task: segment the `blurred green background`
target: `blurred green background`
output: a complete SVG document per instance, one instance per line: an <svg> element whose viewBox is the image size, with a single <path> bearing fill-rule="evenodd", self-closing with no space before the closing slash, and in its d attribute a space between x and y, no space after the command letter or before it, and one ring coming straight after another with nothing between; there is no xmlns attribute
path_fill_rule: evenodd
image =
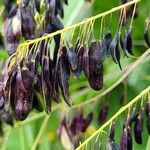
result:
<svg viewBox="0 0 150 150"><path fill-rule="evenodd" d="M91 134L101 126L98 122L98 115L99 111L104 104L108 104L109 110L107 120L115 114L119 109L121 107L120 102L124 91L124 87L126 87L127 98L126 98L124 103L126 104L136 96L144 89L150 85L150 57L148 57L139 65L138 65L125 81L104 97L95 102L84 105L80 104L79 108L72 109L62 102L62 104L54 104L53 109L48 121L39 139L36 149L41 150L61 150L65 149L62 145L58 137L57 132L60 123L64 116L66 116L68 120L72 120L76 113L83 109L85 116L90 112L94 112L94 117L92 122L90 126L87 131L83 135L83 140L90 136ZM133 29L134 49L134 53L136 57L130 57L129 59L122 57L121 61L123 68L122 72L119 68L110 58L106 58L104 64L104 77L105 81L103 90L113 84L124 72L125 68L127 69L141 54L145 52L148 48L145 44L143 37L144 32L145 20L150 13L150 4L149 0L142 0L138 6L138 18L134 20ZM0 145L1 149L5 149L10 150L14 149L17 150L26 150L31 149L36 138L44 122L45 117L48 116L44 112L39 114L34 110L25 121L21 122L17 122L13 128L5 124L4 125L4 137L1 137L0 141ZM119 5L120 1L116 0L96 0L92 1L92 4L83 2L85 0L69 0L69 5L64 7L65 12L65 16L63 20L65 26L70 26L70 25L80 21L84 18L99 14L112 8ZM100 92L96 92L90 88L86 79L83 74L79 79L70 78L70 90L73 104L78 104L100 94ZM119 17L118 12L112 14L112 20L110 26L110 16L106 17L106 24L104 32L111 31L114 35L118 22ZM146 125L144 120L143 144L141 145L136 144L133 137L134 150L141 150L150 149L150 142L148 145L148 140L150 141L150 139L146 130ZM122 129L122 125L125 119L127 112L126 112L117 119L116 132L115 137L118 145L120 141L120 134ZM0 62L1 64L5 61L8 56L6 52L1 49L0 52ZM95 23L94 29L96 37L99 37L100 20ZM99 137L99 141L101 141L106 147L107 137L105 134ZM0 11L3 7L0 1ZM92 141L94 144L94 138L89 145L92 145Z"/></svg>

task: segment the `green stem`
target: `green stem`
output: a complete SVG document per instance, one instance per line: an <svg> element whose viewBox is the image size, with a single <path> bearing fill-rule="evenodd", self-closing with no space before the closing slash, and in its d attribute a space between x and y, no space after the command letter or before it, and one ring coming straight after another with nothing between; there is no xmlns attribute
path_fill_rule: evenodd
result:
<svg viewBox="0 0 150 150"><path fill-rule="evenodd" d="M97 135L103 131L104 129L105 128L109 125L121 114L129 108L139 100L140 100L140 98L147 94L150 90L150 86L148 87L144 90L130 102L128 104L121 108L120 109L115 115L111 118L103 125L95 132L87 139L78 147L75 149L78 150L83 149L86 144L89 144L87 143Z"/></svg>
<svg viewBox="0 0 150 150"><path fill-rule="evenodd" d="M23 127L22 127L20 128L19 129L20 142L20 148L21 150L25 150L25 144L24 140Z"/></svg>
<svg viewBox="0 0 150 150"><path fill-rule="evenodd" d="M46 126L50 117L50 115L47 115L43 122L38 134L32 146L31 150L35 150L42 136L42 135L46 128Z"/></svg>

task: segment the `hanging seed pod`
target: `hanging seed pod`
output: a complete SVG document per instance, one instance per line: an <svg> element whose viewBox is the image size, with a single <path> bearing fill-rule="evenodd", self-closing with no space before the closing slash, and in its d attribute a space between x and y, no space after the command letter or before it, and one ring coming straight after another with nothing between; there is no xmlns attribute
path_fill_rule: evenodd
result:
<svg viewBox="0 0 150 150"><path fill-rule="evenodd" d="M51 93L52 89L49 76L50 74L49 67L50 69L49 64L49 57L44 56L43 61L43 78L42 83L43 89L43 93L46 103L46 112L49 113L51 112Z"/></svg>
<svg viewBox="0 0 150 150"><path fill-rule="evenodd" d="M22 28L21 26L22 30L22 34L25 38L26 40L33 39L34 39L35 29L35 22L34 15L30 6L26 7L22 5L20 6L21 10L21 16Z"/></svg>
<svg viewBox="0 0 150 150"><path fill-rule="evenodd" d="M145 25L144 34L144 38L146 43L149 48L150 48L150 41L148 32L150 23L150 18L149 21L148 20L146 27Z"/></svg>
<svg viewBox="0 0 150 150"><path fill-rule="evenodd" d="M123 51L124 55L124 57L127 57L128 58L127 52L124 41L123 42L122 35L120 33L119 36L120 45Z"/></svg>
<svg viewBox="0 0 150 150"><path fill-rule="evenodd" d="M20 40L21 34L21 19L20 10L18 6L18 4L11 13L10 11L10 13L9 17L5 20L3 28L6 39L5 40L5 47L9 54L11 55L15 52Z"/></svg>
<svg viewBox="0 0 150 150"><path fill-rule="evenodd" d="M90 74L89 79L89 83L92 89L93 88L95 90L101 90L103 86L103 68L102 55L101 57L102 52L100 52L100 50L99 43L95 42L92 42L90 47L89 50L89 72Z"/></svg>
<svg viewBox="0 0 150 150"><path fill-rule="evenodd" d="M132 28L129 28L125 35L125 37L124 41L127 52L131 55L134 55L132 51L133 46L132 41Z"/></svg>
<svg viewBox="0 0 150 150"><path fill-rule="evenodd" d="M84 45L84 51L82 61L82 68L86 77L87 77L88 80L90 75L89 76L90 72L89 74L89 52L88 45L86 42Z"/></svg>
<svg viewBox="0 0 150 150"><path fill-rule="evenodd" d="M142 115L143 112L140 112L140 113L136 119L134 127L134 134L135 140L138 144L142 144L142 139L143 125L143 115L142 117L143 113Z"/></svg>
<svg viewBox="0 0 150 150"><path fill-rule="evenodd" d="M99 113L99 123L102 124L104 123L107 117L108 111L108 105L104 105L106 106L102 107Z"/></svg>
<svg viewBox="0 0 150 150"><path fill-rule="evenodd" d="M127 150L132 150L132 134L131 129L128 125L127 132Z"/></svg>
<svg viewBox="0 0 150 150"><path fill-rule="evenodd" d="M76 74L77 78L78 76L79 78L82 72L82 68L83 56L85 49L84 51L84 46L79 46L78 50L77 51L78 62L78 66Z"/></svg>
<svg viewBox="0 0 150 150"><path fill-rule="evenodd" d="M102 56L111 56L109 49L110 45L112 41L112 36L111 32L109 32L105 34L104 39L103 37L101 44L102 42L102 45L100 44L102 47Z"/></svg>
<svg viewBox="0 0 150 150"><path fill-rule="evenodd" d="M119 40L119 35L117 38L117 41L115 49L115 55L117 63L118 64L120 69L122 70L121 64L120 61L120 53Z"/></svg>
<svg viewBox="0 0 150 150"><path fill-rule="evenodd" d="M69 88L69 84L68 82L70 74L69 63L68 64L67 50L65 46L63 46L61 50L61 52L58 64L57 74L58 78L58 82L62 92L62 94L66 103L70 106L70 99Z"/></svg>
<svg viewBox="0 0 150 150"><path fill-rule="evenodd" d="M32 108L33 98L33 83L34 75L30 72L29 71L27 68L22 68L24 69L18 69L16 77L16 83L15 92L16 90L14 103L15 115L16 119L21 120L27 119L25 118L27 117L29 113Z"/></svg>
<svg viewBox="0 0 150 150"><path fill-rule="evenodd" d="M117 35L115 35L114 38L110 44L109 49L110 54L114 62L117 64L117 62L115 52L116 47L117 43Z"/></svg>
<svg viewBox="0 0 150 150"><path fill-rule="evenodd" d="M121 136L120 146L120 150L129 150L127 149L128 147L128 139L127 141L128 137L127 130L125 127Z"/></svg>
<svg viewBox="0 0 150 150"><path fill-rule="evenodd" d="M150 135L150 113L147 117L147 121L146 122L148 134Z"/></svg>

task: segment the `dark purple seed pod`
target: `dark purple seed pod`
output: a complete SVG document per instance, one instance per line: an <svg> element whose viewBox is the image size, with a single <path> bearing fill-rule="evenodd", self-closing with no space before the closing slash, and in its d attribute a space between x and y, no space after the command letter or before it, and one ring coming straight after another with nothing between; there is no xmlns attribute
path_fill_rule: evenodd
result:
<svg viewBox="0 0 150 150"><path fill-rule="evenodd" d="M127 150L132 150L132 134L130 126L128 126L127 129Z"/></svg>
<svg viewBox="0 0 150 150"><path fill-rule="evenodd" d="M107 32L102 40L101 44L100 44L102 47L102 56L111 56L109 49L110 45L112 41L112 36L111 32L108 32L108 34Z"/></svg>
<svg viewBox="0 0 150 150"><path fill-rule="evenodd" d="M90 72L89 76L90 74L89 79L89 83L92 89L93 88L95 90L101 90L103 86L103 65L102 58L100 50L99 43L95 42L92 42L90 47L89 50L89 74Z"/></svg>
<svg viewBox="0 0 150 150"><path fill-rule="evenodd" d="M81 77L80 76L82 72L82 64L83 60L81 59L83 59L83 55L85 50L84 51L84 46L79 46L77 54L78 60L78 66L76 74L77 77Z"/></svg>
<svg viewBox="0 0 150 150"><path fill-rule="evenodd" d="M109 47L109 51L112 58L115 63L117 64L117 62L115 52L116 47L117 43L117 37L119 36L115 35Z"/></svg>
<svg viewBox="0 0 150 150"><path fill-rule="evenodd" d="M142 138L143 124L143 119L141 115L138 115L138 116L135 122L134 129L134 134L135 140L138 144L142 144Z"/></svg>
<svg viewBox="0 0 150 150"><path fill-rule="evenodd" d="M119 34L119 39L121 48L123 51L124 56L128 58L127 52L124 41L123 42L122 36L123 35Z"/></svg>
<svg viewBox="0 0 150 150"><path fill-rule="evenodd" d="M4 108L4 100L5 102L4 97L4 92L2 83L1 82L0 89L0 111L1 113Z"/></svg>
<svg viewBox="0 0 150 150"><path fill-rule="evenodd" d="M71 71L73 72L77 70L78 66L78 58L76 52L75 54L75 49L73 47L69 47L67 50L68 61L69 61Z"/></svg>
<svg viewBox="0 0 150 150"><path fill-rule="evenodd" d="M144 30L144 39L148 47L150 48L150 41L148 31L150 23L150 21L149 21L146 26Z"/></svg>
<svg viewBox="0 0 150 150"><path fill-rule="evenodd" d="M82 68L86 77L87 77L88 80L90 75L89 76L90 72L89 74L89 52L88 45L86 42L84 46L84 51L82 59Z"/></svg>
<svg viewBox="0 0 150 150"><path fill-rule="evenodd" d="M108 105L106 105L100 109L99 116L99 123L102 124L104 123L107 117L108 111Z"/></svg>
<svg viewBox="0 0 150 150"><path fill-rule="evenodd" d="M128 138L127 129L125 127L121 136L120 145L120 150L128 150Z"/></svg>
<svg viewBox="0 0 150 150"><path fill-rule="evenodd" d="M129 28L125 35L125 37L124 41L127 52L131 55L134 55L132 51L133 46L132 39L132 28Z"/></svg>
<svg viewBox="0 0 150 150"><path fill-rule="evenodd" d="M150 135L150 113L147 117L147 122L146 120L148 134Z"/></svg>
<svg viewBox="0 0 150 150"><path fill-rule="evenodd" d="M70 98L69 89L69 85L68 81L70 76L70 72L68 60L67 54L67 50L65 46L63 46L61 50L60 59L59 57L58 66L57 72L58 82L62 92L62 94L66 103L70 106Z"/></svg>
<svg viewBox="0 0 150 150"><path fill-rule="evenodd" d="M21 15L22 29L22 35L24 36L26 40L30 39L34 39L35 29L35 22L34 15L30 6L26 7L24 6L19 7L21 8Z"/></svg>
<svg viewBox="0 0 150 150"><path fill-rule="evenodd" d="M33 91L34 75L26 68L21 68L23 69L18 69L16 76L16 81L15 92L16 90L14 103L15 115L16 119L21 120L27 119L25 118L27 117L29 113L32 108L33 98Z"/></svg>
<svg viewBox="0 0 150 150"><path fill-rule="evenodd" d="M15 52L19 43L21 36L21 19L20 10L18 6L16 8L15 6L15 11L10 14L10 17L5 20L3 28L6 40L5 41L5 49L7 49L8 53L11 55Z"/></svg>

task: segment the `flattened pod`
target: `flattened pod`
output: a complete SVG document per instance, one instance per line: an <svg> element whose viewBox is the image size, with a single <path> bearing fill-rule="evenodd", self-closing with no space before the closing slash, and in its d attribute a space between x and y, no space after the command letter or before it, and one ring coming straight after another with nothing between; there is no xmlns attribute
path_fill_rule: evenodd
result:
<svg viewBox="0 0 150 150"><path fill-rule="evenodd" d="M122 35L120 33L119 36L120 45L123 51L125 57L126 55L127 59L128 57L126 49L125 44L122 38Z"/></svg>
<svg viewBox="0 0 150 150"><path fill-rule="evenodd" d="M116 60L121 70L122 70L121 64L120 61L120 52L119 41L119 37L117 37L117 41L115 49L115 54Z"/></svg>
<svg viewBox="0 0 150 150"><path fill-rule="evenodd" d="M147 130L150 136L150 113L147 117L147 121L146 122L147 126Z"/></svg>
<svg viewBox="0 0 150 150"><path fill-rule="evenodd" d="M114 38L111 43L109 47L109 51L112 58L115 63L117 64L115 52L116 47L117 43L117 35L115 35Z"/></svg>
<svg viewBox="0 0 150 150"><path fill-rule="evenodd" d="M31 7L27 6L29 7L21 6L21 14L22 28L22 33L26 40L31 39L35 38L34 37L35 29L35 25L34 14L32 12Z"/></svg>
<svg viewBox="0 0 150 150"><path fill-rule="evenodd" d="M16 119L21 120L27 119L25 118L27 117L29 113L32 108L33 98L33 91L34 75L26 68L22 68L24 69L19 69L16 76L16 81L15 92L16 90L14 103L15 115Z"/></svg>
<svg viewBox="0 0 150 150"><path fill-rule="evenodd" d="M127 129L125 127L121 136L120 146L120 150L128 150L128 138Z"/></svg>
<svg viewBox="0 0 150 150"><path fill-rule="evenodd" d="M127 150L132 150L132 137L131 128L129 127L127 127Z"/></svg>
<svg viewBox="0 0 150 150"><path fill-rule="evenodd" d="M84 51L82 61L82 68L86 77L87 77L88 80L90 75L89 76L90 72L89 74L89 52L88 45L86 42L84 46Z"/></svg>
<svg viewBox="0 0 150 150"><path fill-rule="evenodd" d="M104 123L107 117L108 111L108 105L106 105L103 107L102 108L99 113L99 123L102 124Z"/></svg>
<svg viewBox="0 0 150 150"><path fill-rule="evenodd" d="M99 43L96 42L92 42L90 47L89 50L89 83L92 89L93 88L94 90L98 90L102 89L103 83L103 65L102 58L100 50Z"/></svg>
<svg viewBox="0 0 150 150"><path fill-rule="evenodd" d="M110 32L106 33L106 34L102 41L102 46L101 44L102 48L102 55L105 56L111 56L109 49L110 45L112 41L112 36L111 32Z"/></svg>
<svg viewBox="0 0 150 150"><path fill-rule="evenodd" d="M149 21L148 23L144 30L144 37L145 41L149 48L150 48L150 41L148 33L148 30L150 23Z"/></svg>
<svg viewBox="0 0 150 150"><path fill-rule="evenodd" d="M113 122L110 127L109 132L109 137L110 141L114 141L115 129L115 123Z"/></svg>
<svg viewBox="0 0 150 150"><path fill-rule="evenodd" d="M70 74L69 68L67 60L67 52L66 47L63 47L61 53L61 55L59 59L58 66L58 71L57 69L58 73L57 71L58 75L58 82L62 92L62 94L66 103L70 106L70 99L69 88L69 84L68 82Z"/></svg>
<svg viewBox="0 0 150 150"><path fill-rule="evenodd" d="M49 57L44 56L43 61L43 77L42 86L44 87L43 90L44 90L43 93L45 97L46 105L46 111L48 114L51 110L51 92L52 90L50 80L50 76L49 78L50 74L49 68L50 70L49 63Z"/></svg>
<svg viewBox="0 0 150 150"><path fill-rule="evenodd" d="M134 134L135 140L138 144L142 144L142 138L143 124L143 118L139 115L136 120L135 122L134 129Z"/></svg>
<svg viewBox="0 0 150 150"><path fill-rule="evenodd" d="M127 52L131 55L134 55L132 51L133 46L132 41L132 28L129 28L125 36L125 41L124 41Z"/></svg>

